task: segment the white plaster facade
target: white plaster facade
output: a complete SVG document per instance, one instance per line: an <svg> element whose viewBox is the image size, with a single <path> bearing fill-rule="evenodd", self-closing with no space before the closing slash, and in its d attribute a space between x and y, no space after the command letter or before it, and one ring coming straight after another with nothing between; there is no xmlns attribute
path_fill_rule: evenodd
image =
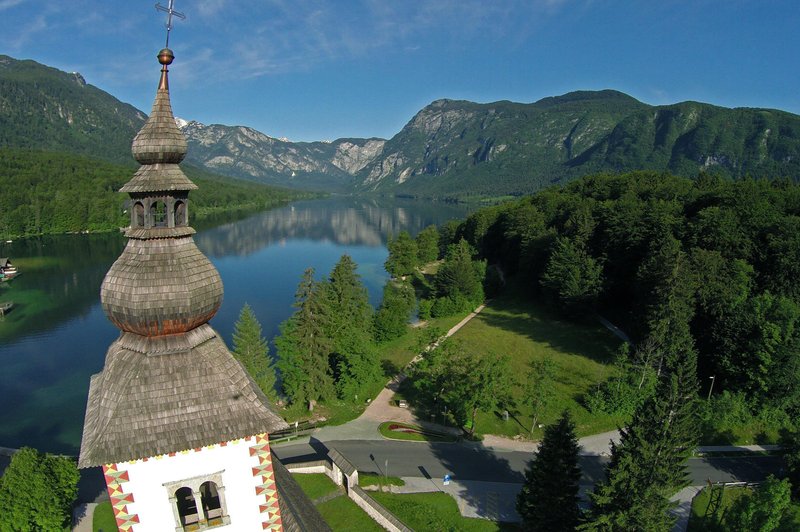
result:
<svg viewBox="0 0 800 532"><path fill-rule="evenodd" d="M133 494L133 502L127 504L125 513L139 517L132 528L136 532L160 532L184 529L177 522L178 516L175 505L175 486L186 486L195 490L205 479L222 482L217 487L220 493L227 524L211 527L216 531L247 531L262 530L262 523L274 520L278 516L264 510L264 484L271 484L271 492L275 489L274 478L271 471L271 456L268 445L256 454L249 449L258 443L256 437L246 439L236 440L219 445L141 460L115 464L117 471L127 471L127 480L119 485L123 494ZM269 481L255 472L264 470L265 464L269 464ZM279 517L276 524L275 530L280 528Z"/></svg>

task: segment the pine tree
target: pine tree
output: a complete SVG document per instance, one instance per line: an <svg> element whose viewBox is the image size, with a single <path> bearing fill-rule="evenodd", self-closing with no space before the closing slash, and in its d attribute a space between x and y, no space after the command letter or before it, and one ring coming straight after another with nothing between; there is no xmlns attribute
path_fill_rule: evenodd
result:
<svg viewBox="0 0 800 532"><path fill-rule="evenodd" d="M555 300L564 306L569 312L580 312L585 307L593 304L602 287L602 267L586 250L584 245L572 242L569 238L561 237L555 243L555 248L551 254L541 278L540 284L551 296Z"/></svg>
<svg viewBox="0 0 800 532"><path fill-rule="evenodd" d="M693 285L686 256L675 239L668 235L659 241L660 245L645 268L652 293L647 310L648 343L654 350L653 361L657 376L656 391L637 408L629 425L621 431L621 442L612 447L612 459L607 471L607 481L597 488L592 496L591 518L586 528L590 530L620 530L665 531L671 529L674 519L668 511L671 507L670 496L687 485L686 461L698 440L696 412L697 386L697 357L689 326L693 313Z"/></svg>
<svg viewBox="0 0 800 532"><path fill-rule="evenodd" d="M527 531L550 531L554 532L575 530L579 522L580 512L578 505L579 482L582 474L578 464L579 445L575 433L575 426L568 411L565 410L557 422L546 427L543 440L530 465L526 471L525 482L517 498L516 508L523 519L523 529Z"/></svg>
<svg viewBox="0 0 800 532"><path fill-rule="evenodd" d="M450 244L444 262L438 270L434 280L438 297L457 298L461 297L473 304L478 304L482 302L484 296L482 284L485 273L485 262L472 260L473 251L466 240L462 239L456 244Z"/></svg>
<svg viewBox="0 0 800 532"><path fill-rule="evenodd" d="M670 496L687 485L686 461L697 442L697 424L695 409L697 388L696 371L696 354L689 348L681 357L667 356L668 365L655 393L636 410L630 424L622 430L620 443L612 446L612 457L606 473L606 481L598 487L592 495L592 507L589 520L582 530L644 531L668 531L675 521L668 511L672 506L669 500Z"/></svg>
<svg viewBox="0 0 800 532"><path fill-rule="evenodd" d="M274 404L279 400L275 389L276 377L274 365L269 357L267 341L263 338L261 325L258 321L251 307L245 303L235 324L233 336L233 355L240 362L262 391Z"/></svg>
<svg viewBox="0 0 800 532"><path fill-rule="evenodd" d="M278 367L281 372L284 392L293 403L332 398L334 389L328 358L332 348L332 342L325 332L328 315L319 284L315 281L313 268L309 268L304 273L296 293L294 306L296 310L294 314L280 326L280 334L275 340L278 357Z"/></svg>
<svg viewBox="0 0 800 532"><path fill-rule="evenodd" d="M344 254L332 270L328 283L324 286L325 304L328 315L324 328L327 337L331 339L332 347L329 357L338 396L343 399L356 400L358 395L364 395L366 388L374 382L380 374L380 363L373 341L372 325L374 312L369 302L368 293L357 273L357 266L350 256Z"/></svg>

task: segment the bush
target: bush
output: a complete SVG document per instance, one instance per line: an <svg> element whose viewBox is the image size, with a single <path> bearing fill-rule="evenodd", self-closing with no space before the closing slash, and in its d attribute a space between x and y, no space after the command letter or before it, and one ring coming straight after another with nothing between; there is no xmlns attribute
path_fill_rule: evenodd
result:
<svg viewBox="0 0 800 532"><path fill-rule="evenodd" d="M743 428L757 428L762 432L771 432L778 433L783 429L792 427L792 421L788 415L779 408L767 406L758 407L752 404L743 392L725 392L712 396L710 400L699 402L699 415L703 437L703 441L733 441L737 433L741 432Z"/></svg>
<svg viewBox="0 0 800 532"><path fill-rule="evenodd" d="M432 316L432 307L435 301L428 299L420 299L418 305L418 318L423 321L428 321Z"/></svg>
<svg viewBox="0 0 800 532"><path fill-rule="evenodd" d="M463 312L468 312L474 309L477 304L472 302L460 295L448 297L440 297L435 300L431 309L431 316L438 318L450 316Z"/></svg>

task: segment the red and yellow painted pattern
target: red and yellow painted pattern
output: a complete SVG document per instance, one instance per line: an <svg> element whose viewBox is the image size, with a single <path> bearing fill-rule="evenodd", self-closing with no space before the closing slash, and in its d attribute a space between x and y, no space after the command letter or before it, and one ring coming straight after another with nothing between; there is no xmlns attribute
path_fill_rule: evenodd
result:
<svg viewBox="0 0 800 532"><path fill-rule="evenodd" d="M111 504L116 521L119 530L125 532L134 532L133 524L139 524L139 518L137 514L130 514L128 510L128 505L134 503L134 498L132 493L125 493L122 484L129 482L128 471L118 469L117 464L103 465L103 471Z"/></svg>
<svg viewBox="0 0 800 532"><path fill-rule="evenodd" d="M267 434L260 434L255 436L255 444L249 448L250 455L258 458L258 466L252 468L253 476L261 479L261 484L255 487L256 495L265 499L264 503L259 505L260 512L264 515L265 519L262 523L262 530L281 531L282 527L276 486L272 464L268 436Z"/></svg>

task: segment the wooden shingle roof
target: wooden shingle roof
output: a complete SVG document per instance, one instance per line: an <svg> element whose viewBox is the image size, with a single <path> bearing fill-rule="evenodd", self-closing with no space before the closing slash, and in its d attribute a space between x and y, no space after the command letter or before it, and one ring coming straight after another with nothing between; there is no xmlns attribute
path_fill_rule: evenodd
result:
<svg viewBox="0 0 800 532"><path fill-rule="evenodd" d="M176 124L172 110L170 101L167 77L167 68L164 64L161 79L151 113L141 130L137 134L132 144L132 153L135 159L142 165L150 165L160 163L181 163L187 152L187 140Z"/></svg>
<svg viewBox="0 0 800 532"><path fill-rule="evenodd" d="M111 321L122 330L148 336L186 332L210 320L221 304L223 293L222 281L215 267L198 248L190 236L146 240L130 239L122 253L112 266L103 281L101 288L101 300L104 311Z"/></svg>
<svg viewBox="0 0 800 532"><path fill-rule="evenodd" d="M168 191L185 191L194 190L198 188L195 184L188 179L178 165L174 163L159 163L141 166L131 180L126 183L120 190L121 192L134 193L142 193Z"/></svg>
<svg viewBox="0 0 800 532"><path fill-rule="evenodd" d="M178 452L287 428L287 424L271 410L267 399L209 325L204 325L189 333L167 337L151 338L125 333L109 347L103 370L91 378L79 463L82 468Z"/></svg>

